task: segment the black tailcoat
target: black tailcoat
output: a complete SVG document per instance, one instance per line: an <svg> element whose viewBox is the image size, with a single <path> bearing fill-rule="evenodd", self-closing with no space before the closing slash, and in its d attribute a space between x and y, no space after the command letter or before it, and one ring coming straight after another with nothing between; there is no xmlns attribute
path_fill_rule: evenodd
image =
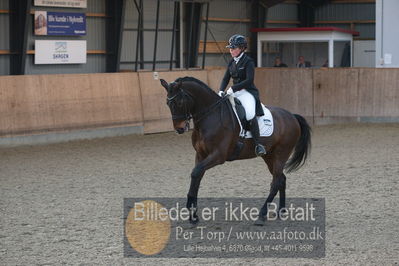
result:
<svg viewBox="0 0 399 266"><path fill-rule="evenodd" d="M245 89L254 96L256 104L256 116L262 116L264 115L262 107L260 101L259 96L259 92L254 84L254 80L255 66L253 59L245 54L240 58L237 65L233 58L229 63L226 71L220 86L220 90L224 91L229 82L230 78L234 79L233 80L233 84L232 88L234 92L238 91L242 89Z"/></svg>

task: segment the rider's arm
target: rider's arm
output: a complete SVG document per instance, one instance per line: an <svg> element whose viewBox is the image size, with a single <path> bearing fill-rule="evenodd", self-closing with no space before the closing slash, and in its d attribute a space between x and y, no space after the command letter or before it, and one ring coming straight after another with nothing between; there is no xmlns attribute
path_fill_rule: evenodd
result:
<svg viewBox="0 0 399 266"><path fill-rule="evenodd" d="M229 69L228 67L225 73L220 86L219 91L224 91L228 84L230 80L230 76L231 78Z"/></svg>
<svg viewBox="0 0 399 266"><path fill-rule="evenodd" d="M246 69L246 79L238 83L233 85L232 88L234 92L238 91L242 89L251 87L254 81L255 66L254 61L251 60L247 62Z"/></svg>

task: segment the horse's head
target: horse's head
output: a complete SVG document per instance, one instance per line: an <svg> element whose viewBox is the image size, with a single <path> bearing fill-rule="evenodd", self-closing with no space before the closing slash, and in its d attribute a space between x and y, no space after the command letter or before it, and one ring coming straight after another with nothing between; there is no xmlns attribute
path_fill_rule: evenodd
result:
<svg viewBox="0 0 399 266"><path fill-rule="evenodd" d="M165 80L161 79L160 81L162 86L166 89L167 93L167 105L168 105L172 115L173 124L174 128L178 134L182 134L189 129L189 121L191 118L191 113L194 106L194 101L192 97L188 92L183 89L182 81L174 82L168 84Z"/></svg>

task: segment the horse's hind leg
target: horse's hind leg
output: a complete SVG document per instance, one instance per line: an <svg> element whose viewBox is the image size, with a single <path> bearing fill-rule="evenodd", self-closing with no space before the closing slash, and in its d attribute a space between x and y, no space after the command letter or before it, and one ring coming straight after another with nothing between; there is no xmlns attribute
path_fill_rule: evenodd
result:
<svg viewBox="0 0 399 266"><path fill-rule="evenodd" d="M258 225L264 225L268 211L268 206L274 199L278 192L280 192L280 196L279 209L285 208L285 198L286 178L283 172L285 163L287 160L288 156L284 156L284 158L276 159L278 158L268 159L264 158L264 159L268 166L270 172L272 173L273 177L271 184L270 191L268 196L265 202L260 211L259 217L255 224Z"/></svg>
<svg viewBox="0 0 399 266"><path fill-rule="evenodd" d="M282 184L280 185L279 192L280 197L279 200L279 213L284 212L286 211L285 207L286 197L285 193L286 187L286 177L284 173L281 173L282 177Z"/></svg>
<svg viewBox="0 0 399 266"><path fill-rule="evenodd" d="M279 191L280 195L279 202L279 211L284 208L285 208L285 204L286 200L285 196L286 184L286 177L284 173L281 173L282 177L283 176L281 181L282 183L280 186ZM272 174L274 173L273 168L273 162L271 159L267 159L267 158L265 155L263 158L266 163L271 174Z"/></svg>

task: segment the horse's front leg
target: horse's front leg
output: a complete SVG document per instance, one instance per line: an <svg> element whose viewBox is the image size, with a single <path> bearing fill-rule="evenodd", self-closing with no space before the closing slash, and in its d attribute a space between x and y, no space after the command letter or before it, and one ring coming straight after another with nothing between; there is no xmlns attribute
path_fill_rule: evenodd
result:
<svg viewBox="0 0 399 266"><path fill-rule="evenodd" d="M215 151L204 158L198 153L196 155L196 164L192 171L191 176L191 181L189 191L187 197L187 203L186 207L190 210L190 223L194 224L198 223L199 219L197 213L197 198L198 192L200 185L201 180L205 173L205 171L215 166L224 162L220 153Z"/></svg>

